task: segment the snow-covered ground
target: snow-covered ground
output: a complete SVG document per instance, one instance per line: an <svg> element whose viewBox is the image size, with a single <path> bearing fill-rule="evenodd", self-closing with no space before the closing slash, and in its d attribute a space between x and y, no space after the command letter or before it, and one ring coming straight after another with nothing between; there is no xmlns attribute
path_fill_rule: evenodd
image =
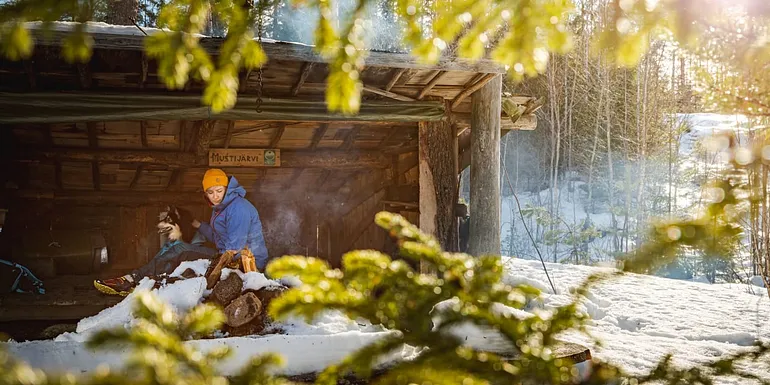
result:
<svg viewBox="0 0 770 385"><path fill-rule="evenodd" d="M764 289L738 284L714 284L690 282L644 275L628 274L600 284L590 291L583 307L591 319L590 333L601 341L602 347L596 346L588 337L573 334L564 338L569 341L582 344L591 348L594 357L618 365L630 373L639 374L647 372L666 354L673 354L675 364L686 368L712 361L723 355L733 353L753 344L758 339L770 342L770 302ZM546 306L562 305L571 302L570 290L591 274L611 270L584 266L560 264L546 264L558 294L544 294L543 301ZM552 292L540 262L512 259L506 263L506 279L509 284L523 283L532 285L548 293ZM770 361L765 366L750 369L757 375L770 376Z"/></svg>
<svg viewBox="0 0 770 385"><path fill-rule="evenodd" d="M646 373L665 354L672 353L677 365L688 367L710 361L745 348L758 339L770 341L770 302L764 289L752 293L751 287L734 284L712 285L647 276L630 274L601 284L592 289L582 308L591 318L589 330L603 344L599 347L588 337L574 333L566 334L563 339L590 347L595 358L611 362L634 374ZM327 312L309 324L296 318L282 324L288 334L252 337L222 338L189 342L205 351L225 344L237 351L221 369L224 374L234 373L252 355L273 351L284 356L286 364L280 373L295 374L318 371L342 359L348 354L384 336L389 332L361 321L353 321L336 312ZM75 335L64 335L54 341L10 343L6 345L13 355L37 367L49 370L66 370L82 373L92 372L101 363L116 365L123 361L126 351L101 352L95 353L84 348L82 337L97 324L111 327L131 324L131 317L126 312L131 296L124 301L96 317L82 320ZM553 294L539 262L517 259L505 259L505 282L511 284L529 284L544 291L538 307L558 306L571 301L571 289L579 285L590 274L610 270L601 268L561 264L546 264L558 294ZM205 284L200 277L169 285L157 293L181 311L191 306ZM502 342L492 334L470 327L460 327L455 330L469 344L482 349L499 350ZM770 365L750 368L757 375L770 376ZM393 359L407 359L415 353L411 348L394 354ZM512 311L516 317L526 317L528 312Z"/></svg>

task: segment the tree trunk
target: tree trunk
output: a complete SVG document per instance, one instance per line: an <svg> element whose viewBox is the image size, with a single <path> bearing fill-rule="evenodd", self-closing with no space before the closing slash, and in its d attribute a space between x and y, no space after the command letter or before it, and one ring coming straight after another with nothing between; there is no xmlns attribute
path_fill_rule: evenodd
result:
<svg viewBox="0 0 770 385"><path fill-rule="evenodd" d="M109 0L106 21L108 24L117 25L133 25L137 18L139 7L139 0Z"/></svg>
<svg viewBox="0 0 770 385"><path fill-rule="evenodd" d="M458 230L455 219L454 208L456 201L457 182L454 163L454 130L449 122L443 120L432 122L419 122L419 188L420 228L425 232L435 236L445 251L457 251L457 244Z"/></svg>
<svg viewBox="0 0 770 385"><path fill-rule="evenodd" d="M470 255L500 255L500 207L501 203L500 192L500 131L502 84L502 76L498 75L472 95L471 134L470 223L470 233L468 251Z"/></svg>

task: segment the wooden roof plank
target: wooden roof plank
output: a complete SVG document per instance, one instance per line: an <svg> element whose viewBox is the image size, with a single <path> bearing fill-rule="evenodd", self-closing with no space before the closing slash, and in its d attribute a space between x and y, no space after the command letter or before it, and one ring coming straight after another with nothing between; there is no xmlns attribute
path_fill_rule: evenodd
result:
<svg viewBox="0 0 770 385"><path fill-rule="evenodd" d="M392 53L376 51L369 51L366 60L367 66L420 69L437 69L449 71L460 71L494 73L506 73L504 67L488 59L482 59L474 61L447 56L443 56L434 64L424 64L417 58L407 53ZM325 63L324 59L314 51L314 47L302 44L263 40L262 47L267 55L269 61L280 60ZM93 40L93 49L140 51L144 49L145 36L135 35L124 35L99 32L89 34ZM40 29L31 31L38 45L55 46L63 46L63 43L71 33L67 31L51 31L45 34ZM214 55L219 54L224 38L206 37L199 40L200 46L210 54Z"/></svg>

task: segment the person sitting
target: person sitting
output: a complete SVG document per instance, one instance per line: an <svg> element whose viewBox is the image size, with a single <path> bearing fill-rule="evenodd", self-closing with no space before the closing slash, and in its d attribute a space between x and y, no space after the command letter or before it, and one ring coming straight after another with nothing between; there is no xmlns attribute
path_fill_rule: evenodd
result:
<svg viewBox="0 0 770 385"><path fill-rule="evenodd" d="M149 263L123 276L111 279L94 281L94 286L100 291L107 294L128 295L143 277L170 274L181 262L206 258L214 258L218 253L223 254L229 251L233 256L232 262L237 262L240 257L240 251L247 248L253 253L257 269L263 272L268 260L268 254L263 234L261 221L257 210L245 197L246 191L233 176L227 176L225 172L219 169L208 169L204 175L202 185L207 202L213 207L209 223L202 223L197 220L192 221L193 227L197 229L195 243L176 242L171 244L167 243L153 258ZM200 236L216 245L217 251L202 246L203 240Z"/></svg>

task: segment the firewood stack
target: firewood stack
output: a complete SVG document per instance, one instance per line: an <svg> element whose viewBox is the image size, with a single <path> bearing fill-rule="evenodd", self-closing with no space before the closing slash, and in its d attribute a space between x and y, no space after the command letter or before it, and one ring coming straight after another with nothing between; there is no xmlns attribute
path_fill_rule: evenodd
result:
<svg viewBox="0 0 770 385"><path fill-rule="evenodd" d="M267 286L258 290L244 289L244 282L239 274L232 272L224 279L220 279L222 271L225 267L236 268L232 262L234 253L223 253L218 261L213 261L205 275L207 282L207 288L212 290L203 302L214 304L223 309L226 319L221 331L226 333L230 336L239 336L273 334L278 334L282 332L274 327L270 327L271 321L267 313L270 302L288 289L284 286ZM243 250L238 269L257 272L253 255L247 250ZM188 268L180 279L191 278L199 276ZM174 280L169 279L164 282L169 283Z"/></svg>

